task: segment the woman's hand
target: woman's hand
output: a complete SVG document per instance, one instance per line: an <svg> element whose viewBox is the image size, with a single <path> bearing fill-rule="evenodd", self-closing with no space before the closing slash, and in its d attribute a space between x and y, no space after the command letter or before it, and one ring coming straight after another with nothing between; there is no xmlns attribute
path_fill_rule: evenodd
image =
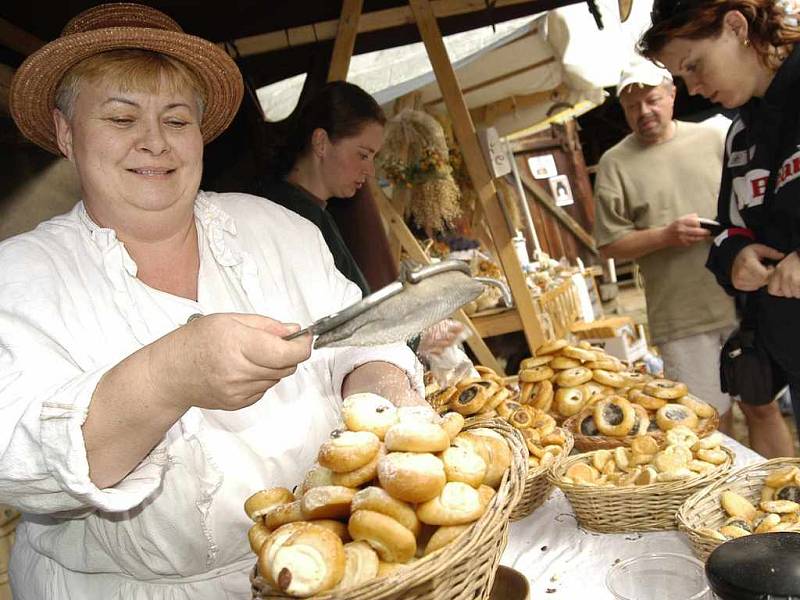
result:
<svg viewBox="0 0 800 600"><path fill-rule="evenodd" d="M161 385L165 402L175 402L179 408L186 409L192 406L210 409L235 410L251 405L280 380L294 373L298 364L309 357L311 350L311 336L304 336L288 341L281 338L299 329L297 325L285 324L260 315L223 313L209 315L192 321L154 344L154 354L150 361L152 385Z"/></svg>
<svg viewBox="0 0 800 600"><path fill-rule="evenodd" d="M792 252L784 257L776 267L769 278L768 287L768 293L774 296L793 298L800 298L800 257L796 252Z"/></svg>
<svg viewBox="0 0 800 600"><path fill-rule="evenodd" d="M454 344L462 341L465 327L462 323L453 319L445 319L427 328L422 332L418 350L418 354L423 358L441 354L445 349Z"/></svg>
<svg viewBox="0 0 800 600"><path fill-rule="evenodd" d="M765 265L764 261L771 260L778 261L784 258L784 254L775 249L762 244L755 243L747 246L738 253L732 266L731 279L734 287L738 290L748 292L754 291L766 286L775 267Z"/></svg>

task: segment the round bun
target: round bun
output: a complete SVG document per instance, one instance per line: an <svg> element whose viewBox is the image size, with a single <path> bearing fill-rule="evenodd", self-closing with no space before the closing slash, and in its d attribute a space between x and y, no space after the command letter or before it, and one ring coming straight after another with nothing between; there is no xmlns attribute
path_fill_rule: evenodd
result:
<svg viewBox="0 0 800 600"><path fill-rule="evenodd" d="M365 465L353 471L342 473L332 473L331 480L333 485L353 488L357 488L366 483L371 481L377 477L377 466L381 458L387 453L384 444L381 444L378 452L372 460Z"/></svg>
<svg viewBox="0 0 800 600"><path fill-rule="evenodd" d="M449 412L442 416L441 426L445 431L447 433L450 440L454 439L459 434L463 428L465 421L464 417L460 414L456 412Z"/></svg>
<svg viewBox="0 0 800 600"><path fill-rule="evenodd" d="M344 545L345 557L345 565L343 577L335 589L338 591L361 584L374 578L378 575L379 565L379 557L369 544L363 541L354 541Z"/></svg>
<svg viewBox="0 0 800 600"><path fill-rule="evenodd" d="M385 562L404 563L411 559L416 554L416 538L410 531L395 520L388 516L377 512L366 510L357 510L351 516L347 527L354 541L364 540L377 552L381 560Z"/></svg>
<svg viewBox="0 0 800 600"><path fill-rule="evenodd" d="M655 379L645 384L643 389L646 394L667 400L676 400L688 394L688 387L683 383L665 379Z"/></svg>
<svg viewBox="0 0 800 600"><path fill-rule="evenodd" d="M631 404L627 399L620 396L608 396L595 404L593 411L594 420L601 434L609 436L622 437L629 434L635 422L636 414Z"/></svg>
<svg viewBox="0 0 800 600"><path fill-rule="evenodd" d="M382 441L386 433L391 426L398 422L397 408L387 399L382 396L371 393L358 393L351 395L344 399L342 413L343 419L347 428L352 431L368 431L373 433Z"/></svg>
<svg viewBox="0 0 800 600"><path fill-rule="evenodd" d="M300 491L301 496L314 487L329 485L335 485L333 482L333 476L334 472L316 463L307 473L301 486Z"/></svg>
<svg viewBox="0 0 800 600"><path fill-rule="evenodd" d="M355 490L341 486L324 486L314 488L304 495L301 501L301 510L304 518L309 520L320 519L333 519L346 518L350 513L350 505L355 494Z"/></svg>
<svg viewBox="0 0 800 600"><path fill-rule="evenodd" d="M381 485L391 496L404 501L414 503L424 502L438 495L446 482L444 466L441 460L432 454L428 453L413 453L396 452L388 454L379 461L378 470L378 477Z"/></svg>
<svg viewBox="0 0 800 600"><path fill-rule="evenodd" d="M374 433L366 431L357 432L337 430L331 433L331 438L325 441L320 448L318 459L319 464L335 472L346 472L355 470L370 462L379 451L380 440Z"/></svg>
<svg viewBox="0 0 800 600"><path fill-rule="evenodd" d="M417 516L423 523L442 526L447 525L460 525L475 521L483 514L484 508L478 491L469 485L461 482L449 482L444 487L441 493L436 497L419 505L417 509Z"/></svg>
<svg viewBox="0 0 800 600"><path fill-rule="evenodd" d="M270 531L260 520L252 525L248 531L248 540L252 552L259 554L261 548L270 535Z"/></svg>
<svg viewBox="0 0 800 600"><path fill-rule="evenodd" d="M386 432L385 443L387 451L416 452L441 452L450 446L450 439L446 431L438 424L419 421L409 421L395 424Z"/></svg>
<svg viewBox="0 0 800 600"><path fill-rule="evenodd" d="M280 487L277 487L259 491L249 497L245 502L244 509L248 516L254 521L259 521L268 510L274 506L291 502L295 499L291 491L286 488Z"/></svg>
<svg viewBox="0 0 800 600"><path fill-rule="evenodd" d="M263 518L265 526L271 530L275 530L286 524L302 521L305 518L301 509L301 501L297 500L289 503L274 506L265 513Z"/></svg>
<svg viewBox="0 0 800 600"><path fill-rule="evenodd" d="M268 581L281 591L292 596L307 597L333 588L343 577L346 562L344 546L338 536L325 528L311 524L295 532L272 545L268 552L263 552L261 556L269 556L270 560L264 560L263 568L259 559L260 570L266 570Z"/></svg>
<svg viewBox="0 0 800 600"><path fill-rule="evenodd" d="M438 528L429 539L423 554L425 556L447 545L454 540L463 532L469 528L470 524L445 526Z"/></svg>
<svg viewBox="0 0 800 600"><path fill-rule="evenodd" d="M414 507L410 504L392 497L386 490L376 486L371 486L358 491L353 498L351 508L352 512L367 510L382 513L394 519L413 533L415 537L419 535L421 526L416 514Z"/></svg>
<svg viewBox="0 0 800 600"><path fill-rule="evenodd" d="M462 482L476 488L484 481L487 470L487 466L481 456L471 449L464 447L453 446L447 449L442 453L441 458L444 464L446 478L450 482Z"/></svg>
<svg viewBox="0 0 800 600"><path fill-rule="evenodd" d="M505 472L511 464L512 457L510 448L504 438L491 429L483 428L475 428L459 435L457 439L463 436L467 439L474 451L481 454L477 447L482 445L485 450L487 472L483 483L493 488L498 487Z"/></svg>
<svg viewBox="0 0 800 600"><path fill-rule="evenodd" d="M696 414L688 407L680 404L668 403L661 407L656 414L656 421L660 429L667 431L678 426L684 426L694 430L697 427L699 420Z"/></svg>

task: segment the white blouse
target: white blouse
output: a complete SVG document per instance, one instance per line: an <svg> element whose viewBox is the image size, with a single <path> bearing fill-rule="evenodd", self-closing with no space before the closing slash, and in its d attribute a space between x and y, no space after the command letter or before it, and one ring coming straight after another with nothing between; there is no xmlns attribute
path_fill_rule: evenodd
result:
<svg viewBox="0 0 800 600"><path fill-rule="evenodd" d="M97 381L107 370L138 349L182 325L192 313L239 312L256 313L305 326L358 300L361 291L337 271L319 230L312 223L271 202L249 195L200 192L194 206L201 252L197 302L155 290L136 278L137 267L113 230L100 228L90 220L81 202L69 213L49 220L35 230L0 243L0 501L24 511L12 557L10 575L15 600L216 600L250 598L247 573L254 563L246 535L250 524L242 504L251 493L269 486L294 487L314 460L320 443L339 422L342 379L358 365L374 360L389 361L405 370L416 389L422 394L421 370L412 352L404 345L319 350L251 407L232 412L191 408L132 473L112 488L100 490L91 483L81 428Z"/></svg>

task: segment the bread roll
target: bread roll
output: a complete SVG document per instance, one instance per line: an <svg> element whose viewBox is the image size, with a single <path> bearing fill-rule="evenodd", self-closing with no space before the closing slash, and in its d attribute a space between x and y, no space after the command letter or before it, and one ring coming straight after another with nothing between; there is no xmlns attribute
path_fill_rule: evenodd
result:
<svg viewBox="0 0 800 600"><path fill-rule="evenodd" d="M374 578L378 575L379 563L379 558L377 554L367 542L361 541L355 541L344 545L345 557L345 564L344 573L342 578L334 590L341 590L361 584Z"/></svg>
<svg viewBox="0 0 800 600"><path fill-rule="evenodd" d="M268 510L263 517L265 526L270 530L273 531L284 525L295 522L301 521L305 518L301 509L301 502L298 500L292 502L275 506Z"/></svg>
<svg viewBox="0 0 800 600"><path fill-rule="evenodd" d="M268 573L267 580L275 587L286 594L297 597L307 597L332 589L343 577L345 565L345 552L341 539L329 530L309 523L308 526L278 540L259 557L259 570ZM265 558L263 566L261 558Z"/></svg>
<svg viewBox="0 0 800 600"><path fill-rule="evenodd" d="M277 487L259 491L249 497L245 502L244 508L249 518L255 521L260 521L263 516L268 510L274 506L291 502L295 500L294 496L291 491L286 488L280 487Z"/></svg>
<svg viewBox="0 0 800 600"><path fill-rule="evenodd" d="M335 485L333 482L333 476L334 472L316 463L307 473L301 486L300 491L301 496L309 490L315 487L330 485Z"/></svg>
<svg viewBox="0 0 800 600"><path fill-rule="evenodd" d="M352 538L357 541L362 540L367 542L378 554L382 561L387 562L404 563L411 559L416 551L416 539L410 531L395 520L388 516L377 512L366 510L358 510L352 514L348 524L348 528Z"/></svg>
<svg viewBox="0 0 800 600"><path fill-rule="evenodd" d="M438 496L426 502L420 504L417 508L417 517L424 523L442 526L466 524L476 520L483 514L484 508L478 491L470 485L460 482L448 482Z"/></svg>
<svg viewBox="0 0 800 600"><path fill-rule="evenodd" d="M248 532L248 539L251 550L256 554L258 554L261 548L270 535L270 530L260 520L251 526Z"/></svg>
<svg viewBox="0 0 800 600"><path fill-rule="evenodd" d="M376 486L371 486L358 491L353 498L350 511L368 510L381 513L393 518L413 533L415 537L419 535L421 525L416 515L414 507L410 504L392 497L386 490Z"/></svg>
<svg viewBox="0 0 800 600"><path fill-rule="evenodd" d="M350 506L356 490L340 486L323 486L311 489L301 500L301 510L304 518L308 520L321 519L336 519L349 517L350 511Z"/></svg>
<svg viewBox="0 0 800 600"><path fill-rule="evenodd" d="M432 454L428 453L417 453L393 452L388 454L379 461L378 468L378 477L382 487L392 496L403 501L415 503L424 502L438 495L446 482L444 466L441 460Z"/></svg>
<svg viewBox="0 0 800 600"><path fill-rule="evenodd" d="M448 436L451 441L460 433L463 428L465 421L464 417L460 414L456 412L448 412L443 416L441 425L448 435Z"/></svg>
<svg viewBox="0 0 800 600"><path fill-rule="evenodd" d="M357 432L337 430L331 433L331 438L324 442L320 448L318 459L319 464L337 473L352 471L363 466L372 460L379 451L380 440L374 433L366 431Z"/></svg>
<svg viewBox="0 0 800 600"><path fill-rule="evenodd" d="M483 482L487 471L487 466L483 459L476 452L469 448L453 446L448 448L440 455L444 465L446 477L448 481L457 481L465 483L476 488Z"/></svg>
<svg viewBox="0 0 800 600"><path fill-rule="evenodd" d="M385 434L385 446L388 451L413 452L441 452L450 446L450 439L445 430L438 424L420 421L408 421L395 424Z"/></svg>
<svg viewBox="0 0 800 600"><path fill-rule="evenodd" d="M382 441L386 433L390 427L398 422L398 414L396 406L383 396L371 393L357 393L344 398L342 412L343 419L347 428L352 431L369 431L376 435Z"/></svg>
<svg viewBox="0 0 800 600"><path fill-rule="evenodd" d="M381 444L378 452L372 460L365 465L353 471L342 473L332 473L331 480L333 485L342 486L352 488L357 488L371 481L377 477L377 466L381 458L387 453L384 444Z"/></svg>
<svg viewBox="0 0 800 600"><path fill-rule="evenodd" d="M438 528L434 534L430 538L425 548L423 556L426 556L445 546L457 538L460 534L468 529L472 525L468 524L462 524L464 525L443 526Z"/></svg>

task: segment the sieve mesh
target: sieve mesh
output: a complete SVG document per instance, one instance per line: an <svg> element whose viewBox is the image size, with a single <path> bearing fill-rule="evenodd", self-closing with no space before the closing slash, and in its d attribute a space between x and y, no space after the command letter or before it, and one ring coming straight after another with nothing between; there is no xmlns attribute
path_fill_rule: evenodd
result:
<svg viewBox="0 0 800 600"><path fill-rule="evenodd" d="M425 277L417 283L405 283L401 291L368 310L327 332L320 334L315 343L315 347L364 346L377 345L403 341L410 339L428 327L447 317L464 305L478 297L484 291L484 286L461 271L449 271Z"/></svg>

